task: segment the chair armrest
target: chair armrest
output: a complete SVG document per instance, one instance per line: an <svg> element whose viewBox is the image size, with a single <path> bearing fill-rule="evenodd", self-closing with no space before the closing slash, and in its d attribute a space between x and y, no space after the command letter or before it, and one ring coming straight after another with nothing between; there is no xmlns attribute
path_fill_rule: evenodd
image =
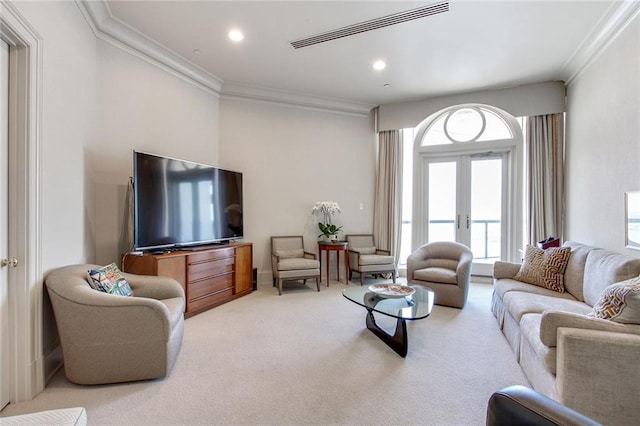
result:
<svg viewBox="0 0 640 426"><path fill-rule="evenodd" d="M495 392L490 398L487 407L486 426L521 425L573 425L594 426L600 424L586 416L525 386L516 385L507 387Z"/></svg>
<svg viewBox="0 0 640 426"><path fill-rule="evenodd" d="M349 268L353 270L359 270L360 260L359 261L360 253L361 252L349 249L348 252Z"/></svg>
<svg viewBox="0 0 640 426"><path fill-rule="evenodd" d="M636 335L602 331L566 328L559 328L558 333L557 367L556 386L558 400L568 406L596 420L609 424L636 424L640 414L640 386L640 368L638 368L638 355L640 351L640 336Z"/></svg>
<svg viewBox="0 0 640 426"><path fill-rule="evenodd" d="M184 299L185 295L184 290L179 282L172 278L161 276L140 275L128 273L123 273L124 279L130 284L135 297L142 297L160 300L179 297Z"/></svg>
<svg viewBox="0 0 640 426"><path fill-rule="evenodd" d="M627 324L623 324L608 320L597 318L593 318L583 315L570 312L558 311L545 311L542 315L540 326L540 338L542 343L549 347L557 346L558 329L563 327L568 328L603 331L607 332L624 333L640 335L640 325Z"/></svg>
<svg viewBox="0 0 640 426"><path fill-rule="evenodd" d="M391 254L390 250L376 249L375 255L376 254L391 255Z"/></svg>
<svg viewBox="0 0 640 426"><path fill-rule="evenodd" d="M495 261L493 269L493 279L512 279L519 272L521 265L515 263L500 261Z"/></svg>
<svg viewBox="0 0 640 426"><path fill-rule="evenodd" d="M304 257L306 258L310 258L316 260L316 254L314 253L309 252L305 251L304 253Z"/></svg>
<svg viewBox="0 0 640 426"><path fill-rule="evenodd" d="M457 280L459 286L469 285L468 284L470 280L472 261L473 263L473 254L469 251L461 254L456 270Z"/></svg>

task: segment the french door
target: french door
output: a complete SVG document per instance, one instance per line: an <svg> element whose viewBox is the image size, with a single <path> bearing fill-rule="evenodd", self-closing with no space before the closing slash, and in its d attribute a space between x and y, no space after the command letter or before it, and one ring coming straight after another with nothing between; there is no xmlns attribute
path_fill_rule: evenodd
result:
<svg viewBox="0 0 640 426"><path fill-rule="evenodd" d="M506 153L495 153L491 152L440 158L427 160L426 168L427 206L427 242L442 241L457 241L470 247L474 255L473 275L491 275L493 262L504 257L506 244L505 238L507 234L505 215L507 184Z"/></svg>
<svg viewBox="0 0 640 426"><path fill-rule="evenodd" d="M8 85L9 81L8 70L9 48L5 42L0 39L0 262L8 257L8 146ZM11 352L9 342L9 326L8 321L9 317L8 294L8 269L6 265L0 263L0 410L10 401L9 391L10 383L10 366L9 359Z"/></svg>

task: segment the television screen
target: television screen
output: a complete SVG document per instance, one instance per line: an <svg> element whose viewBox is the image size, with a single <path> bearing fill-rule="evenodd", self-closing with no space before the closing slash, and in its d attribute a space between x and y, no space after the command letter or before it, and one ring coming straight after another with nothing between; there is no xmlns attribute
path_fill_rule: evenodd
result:
<svg viewBox="0 0 640 426"><path fill-rule="evenodd" d="M243 190L242 173L226 170L203 164L134 151L134 250L148 250L172 247L187 247L227 241L243 237Z"/></svg>

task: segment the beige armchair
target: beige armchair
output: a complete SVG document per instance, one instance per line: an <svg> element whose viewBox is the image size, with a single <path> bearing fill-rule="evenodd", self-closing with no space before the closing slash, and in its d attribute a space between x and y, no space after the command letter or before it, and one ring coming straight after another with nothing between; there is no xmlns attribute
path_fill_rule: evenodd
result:
<svg viewBox="0 0 640 426"><path fill-rule="evenodd" d="M87 270L99 268L98 265L81 264L63 267L52 271L45 277L45 283L52 305L58 329L63 356L65 375L69 381L79 384L100 384L133 381L164 377L170 372L180 350L183 337L185 300L184 291L177 281L167 277L145 276L122 273L134 292L132 297L112 295L95 290L87 282Z"/></svg>
<svg viewBox="0 0 640 426"><path fill-rule="evenodd" d="M316 258L316 254L304 251L304 242L302 236L275 236L271 238L271 250L273 281L273 285L278 287L279 295L282 295L282 285L284 281L302 280L306 286L306 279L315 279L316 283L317 291L320 291L320 285L319 281L320 273L320 263Z"/></svg>
<svg viewBox="0 0 640 426"><path fill-rule="evenodd" d="M357 272L360 276L360 284L364 285L364 278L365 274L373 275L390 273L395 284L396 280L396 271L395 258L386 250L377 249L374 243L373 235L367 234L360 234L356 235L346 235L346 239L348 244L349 266L349 275L348 279L350 280L353 272Z"/></svg>
<svg viewBox="0 0 640 426"><path fill-rule="evenodd" d="M468 293L473 255L470 249L462 244L454 242L433 242L422 246L412 253L407 260L407 281L411 284L423 285L432 289L435 294L435 303L441 305L461 308L465 305Z"/></svg>

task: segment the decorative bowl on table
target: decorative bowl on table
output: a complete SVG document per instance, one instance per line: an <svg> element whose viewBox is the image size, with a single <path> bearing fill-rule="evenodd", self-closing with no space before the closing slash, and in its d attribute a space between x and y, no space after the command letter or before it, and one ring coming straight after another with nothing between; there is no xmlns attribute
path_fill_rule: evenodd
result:
<svg viewBox="0 0 640 426"><path fill-rule="evenodd" d="M367 288L376 294L381 297L393 298L397 298L409 296L415 293L415 289L406 285L396 284L374 284L376 285L371 285Z"/></svg>

